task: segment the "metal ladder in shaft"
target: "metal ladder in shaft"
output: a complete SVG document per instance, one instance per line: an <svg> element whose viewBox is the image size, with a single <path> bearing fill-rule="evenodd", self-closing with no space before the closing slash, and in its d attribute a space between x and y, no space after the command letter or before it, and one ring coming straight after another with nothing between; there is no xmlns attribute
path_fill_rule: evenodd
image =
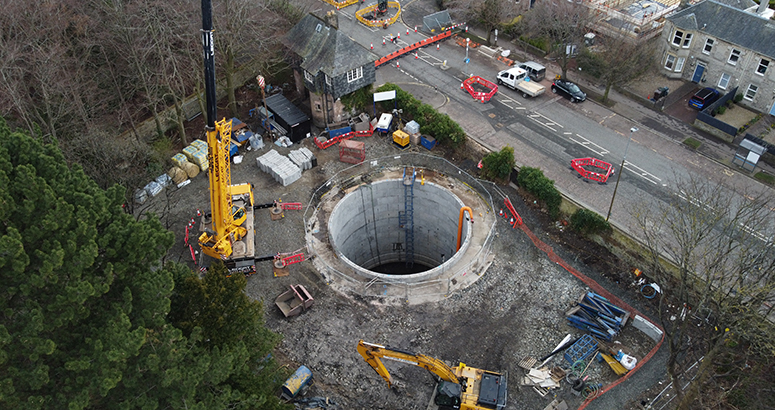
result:
<svg viewBox="0 0 775 410"><path fill-rule="evenodd" d="M414 181L416 177L416 171L414 168L408 175L406 167L403 173L402 181L404 188L404 211L399 214L399 223L405 232L405 258L406 266L410 267L413 266L414 260L414 242L413 219L413 191Z"/></svg>

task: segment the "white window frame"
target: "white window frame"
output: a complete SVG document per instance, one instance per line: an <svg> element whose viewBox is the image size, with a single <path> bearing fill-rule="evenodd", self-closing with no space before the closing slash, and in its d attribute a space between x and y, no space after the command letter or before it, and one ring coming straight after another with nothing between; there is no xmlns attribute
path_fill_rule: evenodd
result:
<svg viewBox="0 0 775 410"><path fill-rule="evenodd" d="M732 76L726 73L722 73L718 83L718 87L722 89L726 89L728 86ZM724 84L722 87L722 82L724 82Z"/></svg>
<svg viewBox="0 0 775 410"><path fill-rule="evenodd" d="M678 57L675 68L674 72L681 72L684 66L685 62L685 57Z"/></svg>
<svg viewBox="0 0 775 410"><path fill-rule="evenodd" d="M325 81L328 86L331 86L332 84L331 79L328 75L324 74L325 76Z"/></svg>
<svg viewBox="0 0 775 410"><path fill-rule="evenodd" d="M358 68L351 70L347 72L347 77L348 83L355 81L363 77L363 67L358 67Z"/></svg>
<svg viewBox="0 0 775 410"><path fill-rule="evenodd" d="M758 66L756 70L756 74L762 76L764 76L766 72L769 65L770 61L763 58L761 58Z"/></svg>
<svg viewBox="0 0 775 410"><path fill-rule="evenodd" d="M740 59L742 52L741 50L735 49L733 48L730 53L728 60L728 63L735 66ZM734 56L734 61L733 59Z"/></svg>
<svg viewBox="0 0 775 410"><path fill-rule="evenodd" d="M314 83L314 76L309 72L305 70L304 69L304 74L305 80L311 83Z"/></svg>
<svg viewBox="0 0 775 410"><path fill-rule="evenodd" d="M749 84L749 86L746 91L744 95L745 100L753 101L757 92L759 87L753 84ZM751 94L749 98L749 93Z"/></svg>
<svg viewBox="0 0 775 410"><path fill-rule="evenodd" d="M675 67L676 57L676 56L671 54L667 54L666 59L664 64L664 68L670 71L673 71Z"/></svg>
<svg viewBox="0 0 775 410"><path fill-rule="evenodd" d="M676 29L672 40L672 44L676 46L680 46L683 42L684 32L680 31L681 30Z"/></svg>
<svg viewBox="0 0 775 410"><path fill-rule="evenodd" d="M711 52L715 42L713 39L709 38L706 41L702 51L703 54L709 55Z"/></svg>
<svg viewBox="0 0 775 410"><path fill-rule="evenodd" d="M689 48L691 44L692 38L693 37L692 33L686 33L683 40L682 44L682 48Z"/></svg>

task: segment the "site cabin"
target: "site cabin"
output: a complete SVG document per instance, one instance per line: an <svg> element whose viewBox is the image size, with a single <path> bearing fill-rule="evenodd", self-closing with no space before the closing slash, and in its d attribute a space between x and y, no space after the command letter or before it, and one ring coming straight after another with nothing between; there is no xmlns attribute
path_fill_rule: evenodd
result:
<svg viewBox="0 0 775 410"><path fill-rule="evenodd" d="M499 72L497 78L498 84L503 84L521 93L524 98L535 97L545 92L546 88L542 85L534 81L531 81L526 70L515 67Z"/></svg>
<svg viewBox="0 0 775 410"><path fill-rule="evenodd" d="M281 294L275 299L275 303L282 312L285 317L296 316L312 307L314 300L304 286L299 284L300 285L291 285L289 290Z"/></svg>

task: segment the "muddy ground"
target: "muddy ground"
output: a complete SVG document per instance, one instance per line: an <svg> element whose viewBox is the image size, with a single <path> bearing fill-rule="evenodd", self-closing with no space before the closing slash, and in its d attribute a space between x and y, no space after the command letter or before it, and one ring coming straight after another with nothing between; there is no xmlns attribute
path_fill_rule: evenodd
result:
<svg viewBox="0 0 775 410"><path fill-rule="evenodd" d="M435 302L412 305L385 299L336 292L321 279L310 261L292 265L288 277L274 277L271 262L262 262L248 281L247 295L263 302L268 327L284 336L276 355L291 371L303 364L313 371L315 383L305 395L328 397L342 409L426 409L435 385L435 377L421 368L389 362L386 366L401 387L392 390L362 359L355 349L359 339L429 355L455 365L459 362L482 369L509 372L509 409L542 409L555 397L566 400L571 408L578 408L583 402L566 384L544 396L521 384L523 370L516 365L526 356L541 357L548 353L569 333L578 338L583 333L565 323L564 313L587 289L583 283L549 259L521 230L513 229L504 221L498 223L493 247L494 261L482 276L470 287ZM509 196L528 227L570 265L627 298L637 299L636 291L626 288L631 269L601 247L581 239L562 224L553 222L530 199L526 202L514 186L488 184L497 210L504 194ZM301 143L318 157L318 166L304 172L301 179L285 188L257 168L256 158L272 148L283 154L300 147L283 148L270 143L258 152L242 151L242 164L231 164L232 183L250 182L254 184L256 202L302 202L306 208L314 190L326 182L333 174L350 165L338 161L338 147L321 150L315 147L311 138ZM196 210L210 208L207 175L201 174L185 187L169 189L136 210L157 212L176 236L176 243L167 258L194 267L189 248L184 242L186 224L196 216ZM272 221L268 209L255 213L257 255L275 254L305 248L303 211L285 211L282 220ZM299 316L287 320L274 304L274 298L293 284L302 283L315 297L315 307ZM472 145L456 152L439 148L431 152L414 146L413 151L443 155L466 171L476 175L476 163L484 154ZM618 339L641 359L655 343L628 325ZM399 150L383 137L365 137L367 159L400 154ZM586 371L590 383L609 384L617 378L606 365L593 362ZM615 407L597 407L594 403L587 408L640 408L624 404L649 386L638 384L631 393L619 391ZM560 355L551 364L568 367ZM195 245L197 233L191 232L188 239Z"/></svg>

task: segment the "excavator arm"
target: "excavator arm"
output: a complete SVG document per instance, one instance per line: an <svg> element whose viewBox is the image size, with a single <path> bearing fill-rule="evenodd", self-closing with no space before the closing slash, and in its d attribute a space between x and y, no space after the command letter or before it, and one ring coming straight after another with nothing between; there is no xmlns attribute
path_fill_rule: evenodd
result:
<svg viewBox="0 0 775 410"><path fill-rule="evenodd" d="M387 382L389 387L392 387L393 383L392 379L387 369L384 365L381 359L384 358L421 367L439 376L442 380L456 384L460 383L453 369L440 360L424 355L365 342L360 339L357 349L367 363Z"/></svg>

